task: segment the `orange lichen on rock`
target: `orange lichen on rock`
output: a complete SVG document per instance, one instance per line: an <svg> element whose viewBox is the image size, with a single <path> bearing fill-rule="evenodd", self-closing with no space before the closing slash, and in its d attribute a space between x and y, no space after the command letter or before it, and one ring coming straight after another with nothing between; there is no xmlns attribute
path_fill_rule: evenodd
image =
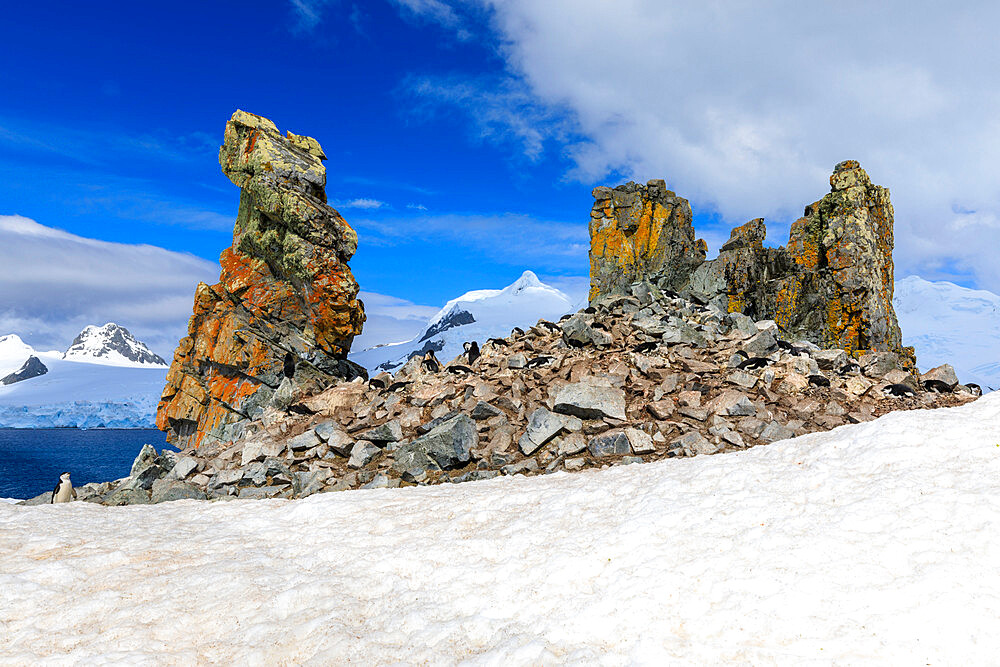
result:
<svg viewBox="0 0 1000 667"><path fill-rule="evenodd" d="M874 185L856 160L839 163L830 178L831 193L806 207L804 215L792 224L787 247L769 248L762 245L767 231L761 218L735 228L715 259L703 262L704 253L697 251L687 202L667 192L672 201L684 203L672 210L684 212L672 225L650 224L644 204L654 196L647 191L663 181L651 181L646 188L634 185L594 189L595 203L591 216L591 299L609 292L627 292L633 282L645 281L710 302L725 312L749 314L757 319L773 319L786 338L808 340L828 348L841 348L853 353L865 349L896 353L912 367L913 354L901 346L901 335L893 308L893 210L887 189ZM675 230L665 238L663 229Z"/></svg>
<svg viewBox="0 0 1000 667"><path fill-rule="evenodd" d="M691 222L690 204L667 189L663 180L651 180L645 186L630 183L614 188L598 187L593 192L595 200L591 213L590 227L591 243L590 253L591 273L590 302L604 295L621 294L632 283L638 280L656 281L668 288L679 287L690 271L704 260L706 248L704 241L696 240Z"/></svg>
<svg viewBox="0 0 1000 667"><path fill-rule="evenodd" d="M347 264L357 247L357 234L326 201L324 155L317 140L289 133L283 138L270 120L238 110L227 124L219 158L224 172L241 190L240 207L235 224L233 246L222 251L220 283L198 286L187 334L178 345L158 409L157 426L168 433L168 441L181 447L195 446L207 440L226 442L239 437L245 424L267 406L285 401L302 386L323 387L341 377L354 377L365 372L345 359L354 337L361 333L365 317L357 284Z"/></svg>

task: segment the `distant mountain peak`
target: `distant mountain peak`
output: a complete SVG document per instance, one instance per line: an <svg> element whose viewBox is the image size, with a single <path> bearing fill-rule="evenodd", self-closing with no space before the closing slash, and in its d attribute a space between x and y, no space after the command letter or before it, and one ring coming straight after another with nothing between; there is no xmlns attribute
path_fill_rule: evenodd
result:
<svg viewBox="0 0 1000 667"><path fill-rule="evenodd" d="M135 366L167 366L165 360L151 351L145 344L138 340L125 328L110 322L102 326L89 325L83 329L63 355L63 359L112 365Z"/></svg>
<svg viewBox="0 0 1000 667"><path fill-rule="evenodd" d="M38 357L32 355L28 359L18 370L0 379L0 385L8 385L43 375L48 373L48 368L42 363Z"/></svg>

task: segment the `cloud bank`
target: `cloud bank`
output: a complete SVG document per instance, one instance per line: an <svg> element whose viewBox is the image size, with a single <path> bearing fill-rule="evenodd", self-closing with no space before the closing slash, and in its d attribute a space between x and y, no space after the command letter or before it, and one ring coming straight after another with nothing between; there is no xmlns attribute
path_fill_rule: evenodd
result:
<svg viewBox="0 0 1000 667"><path fill-rule="evenodd" d="M554 138L572 166L568 176L588 183L661 177L699 209L716 212L729 226L763 214L771 220L771 239L784 243L789 222L827 191L827 178L837 161L858 158L876 183L890 187L896 212L897 275L918 273L928 278L968 279L994 291L1000 290L1000 264L993 255L1000 241L1000 184L994 174L1000 159L1000 87L994 85L1000 52L992 27L1000 23L1000 4L983 2L944 6L920 1L813 3L777 0L756 3L574 0L459 0L448 3L456 11L473 7L488 11L496 45L505 60L509 80L502 87L512 105L503 111L494 84L475 94L475 81L426 84L421 92L445 103L453 101L467 111L474 127L488 117L485 138L518 142L521 151L534 158L547 138ZM438 7L422 10L419 3L406 3L407 11L422 12L429 19L447 15ZM495 128L509 116L507 133Z"/></svg>
<svg viewBox="0 0 1000 667"><path fill-rule="evenodd" d="M94 240L42 225L30 219L16 215L0 217L0 334L16 333L37 349L65 349L84 326L112 321L124 326L169 361L178 341L185 333L192 306L195 287L199 281L216 282L220 268L213 263L194 256L149 245L133 245Z"/></svg>

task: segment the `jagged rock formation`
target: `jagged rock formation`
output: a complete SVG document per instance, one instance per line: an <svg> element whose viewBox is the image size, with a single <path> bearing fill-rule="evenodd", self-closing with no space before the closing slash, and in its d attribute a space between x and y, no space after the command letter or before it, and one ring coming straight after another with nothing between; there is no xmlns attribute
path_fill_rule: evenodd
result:
<svg viewBox="0 0 1000 667"><path fill-rule="evenodd" d="M602 295L627 293L628 287L633 282L654 278L663 288L678 289L686 282L690 272L705 260L707 246L703 240L697 240L691 223L692 215L688 201L667 190L663 180L651 180L644 186L632 182L613 188L599 187L592 190L595 201L591 213L590 228L591 302Z"/></svg>
<svg viewBox="0 0 1000 667"><path fill-rule="evenodd" d="M955 405L974 399L973 389L958 384L949 366L920 377L899 367L897 356L881 352L853 358L843 350L822 350L807 341L785 342L774 323L668 296L655 297L646 284L629 285L630 295L600 298L593 306L554 323L542 320L535 326L481 346L482 355L471 362L461 356L436 372L414 357L394 374L337 384L286 409L267 407L235 443L212 441L180 453L144 451L128 479L80 489L81 498L108 504L141 503L180 498L229 498L300 497L323 491L469 481L514 474L535 475L733 451L874 418L889 411Z"/></svg>
<svg viewBox="0 0 1000 667"><path fill-rule="evenodd" d="M324 154L316 139L289 133L284 138L270 120L238 110L227 124L219 158L223 171L242 191L233 242L220 256L222 271L218 285L199 284L187 335L178 345L158 409L157 426L168 433L168 441L182 448L209 442L227 442L239 437L245 421L257 415L268 405L288 402L303 391L319 391L337 378L353 378L365 371L345 359L354 337L360 333L365 319L363 305L357 298L358 286L347 264L357 248L357 234L326 201Z"/></svg>
<svg viewBox="0 0 1000 667"><path fill-rule="evenodd" d="M34 356L30 356L26 362L16 371L0 379L0 385L8 385L43 375L48 373L48 369L38 357Z"/></svg>
<svg viewBox="0 0 1000 667"><path fill-rule="evenodd" d="M841 348L854 355L870 350L897 354L908 368L914 364L912 348L902 348L900 330L892 307L893 285L893 210L887 189L873 185L866 173L855 160L838 163L830 180L831 192L806 208L804 216L793 224L787 248L767 248L762 245L767 230L761 218L736 228L716 259L692 265L691 261L671 264L670 270L648 270L645 261L634 259L635 269L625 273L641 275L656 288L679 290L702 301L711 302L728 312L738 312L775 321L781 333L791 339L805 339L826 348ZM619 260L608 262L593 249L606 245L603 238L592 233L592 284L601 286L601 277L610 271L621 271ZM686 236L672 249L659 249L666 256L685 256L689 246ZM591 292L591 298L616 291L600 288ZM595 209L605 200L595 192Z"/></svg>

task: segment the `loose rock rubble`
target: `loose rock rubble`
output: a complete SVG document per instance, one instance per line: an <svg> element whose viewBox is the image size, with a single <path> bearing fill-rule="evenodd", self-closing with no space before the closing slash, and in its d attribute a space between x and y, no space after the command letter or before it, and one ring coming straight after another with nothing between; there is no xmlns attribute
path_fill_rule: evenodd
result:
<svg viewBox="0 0 1000 667"><path fill-rule="evenodd" d="M126 480L81 488L83 498L111 504L145 503L182 498L302 498L317 492L468 481L517 474L531 475L736 451L803 434L869 420L889 411L957 405L974 399L977 388L962 386L947 365L921 376L903 369L895 352L878 352L853 358L841 350L821 350L812 343L782 340L774 323L657 293L648 283L630 285L631 294L604 297L585 310L481 346L481 357L470 363L462 356L431 373L416 356L395 374L344 382L281 410L271 407L248 427L245 439L227 443L208 442L177 454L144 449ZM890 394L896 385L909 389L902 396Z"/></svg>

